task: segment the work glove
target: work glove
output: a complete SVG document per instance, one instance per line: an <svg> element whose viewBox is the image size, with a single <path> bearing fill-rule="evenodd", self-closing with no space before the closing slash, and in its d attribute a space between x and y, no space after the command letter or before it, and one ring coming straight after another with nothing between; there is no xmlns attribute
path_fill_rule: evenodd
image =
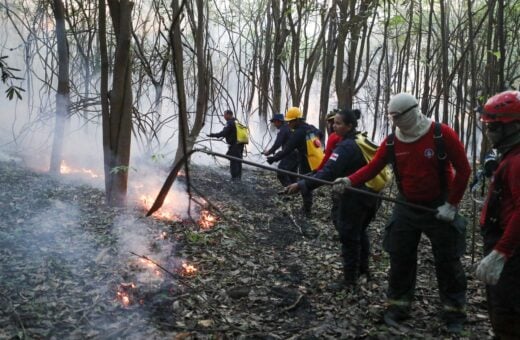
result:
<svg viewBox="0 0 520 340"><path fill-rule="evenodd" d="M270 164L271 164L275 161L273 156L269 156L271 157L267 157L267 163Z"/></svg>
<svg viewBox="0 0 520 340"><path fill-rule="evenodd" d="M437 213L435 217L439 220L447 222L452 222L455 218L455 216L457 212L457 208L446 201L445 203L437 208Z"/></svg>
<svg viewBox="0 0 520 340"><path fill-rule="evenodd" d="M487 284L491 285L495 285L499 279L506 261L506 256L498 251L494 250L492 252L482 259L477 268L476 272L476 276L481 280Z"/></svg>
<svg viewBox="0 0 520 340"><path fill-rule="evenodd" d="M333 190L334 192L339 194L343 193L346 189L352 186L351 184L351 180L347 177L340 177L336 179L335 179L333 183Z"/></svg>

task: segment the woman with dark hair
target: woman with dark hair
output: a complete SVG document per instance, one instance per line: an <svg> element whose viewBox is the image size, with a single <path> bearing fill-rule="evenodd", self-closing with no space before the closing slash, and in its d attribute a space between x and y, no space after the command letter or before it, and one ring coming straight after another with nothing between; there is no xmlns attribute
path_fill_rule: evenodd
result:
<svg viewBox="0 0 520 340"><path fill-rule="evenodd" d="M369 239L367 233L367 228L370 222L374 217L380 203L378 198L349 191L333 195L333 205L331 211L333 223L339 234L342 247L341 251L344 272L340 283L342 287L354 287L361 274L369 275L368 267L369 257ZM334 116L334 132L343 138L336 146L323 168L313 175L314 178L330 181L353 173L366 164L362 152L355 141L360 111L344 109ZM303 193L321 186L323 184L311 180L303 179L286 187L287 193L295 193L299 191ZM369 190L365 185L361 185L358 189ZM339 285L330 285L335 289Z"/></svg>

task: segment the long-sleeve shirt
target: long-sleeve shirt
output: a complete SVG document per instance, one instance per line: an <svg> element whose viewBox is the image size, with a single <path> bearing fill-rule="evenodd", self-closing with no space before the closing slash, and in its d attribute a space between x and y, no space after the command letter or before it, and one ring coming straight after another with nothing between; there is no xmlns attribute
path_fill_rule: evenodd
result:
<svg viewBox="0 0 520 340"><path fill-rule="evenodd" d="M313 177L324 180L331 181L339 177L351 174L366 164L366 162L359 147L355 141L355 132L347 134L344 139L337 143L330 156L328 161L325 164L322 169L315 173ZM321 183L305 179L298 182L301 191L306 192L314 189L322 185Z"/></svg>
<svg viewBox="0 0 520 340"><path fill-rule="evenodd" d="M280 148L284 149L287 143L291 136L291 131L289 127L285 124L279 128L274 144L271 147L266 153L266 155L270 155L274 153Z"/></svg>
<svg viewBox="0 0 520 340"><path fill-rule="evenodd" d="M226 141L227 144L232 145L236 144L237 140L236 126L235 123L236 119L232 118L226 122L226 124L222 131L221 131L217 133L212 133L207 136L219 138L224 137Z"/></svg>
<svg viewBox="0 0 520 340"><path fill-rule="evenodd" d="M413 143L405 143L394 137L394 143L395 161L400 180L402 193L408 201L421 204L434 201L442 195L441 180L439 176L439 167L434 140L433 121L430 130L423 136ZM471 170L463 146L454 130L442 123L441 128L442 137L444 141L447 158L445 162L445 177L447 185L447 202L456 206L461 201L468 182ZM357 186L375 177L384 167L388 163L386 142L386 138L381 144L372 161L349 177L353 186Z"/></svg>
<svg viewBox="0 0 520 340"><path fill-rule="evenodd" d="M360 149L355 140L355 134L354 132L347 135L343 140L338 143L332 152L328 160L325 164L322 169L315 173L312 177L328 181L332 181L339 177L351 174L366 164L366 162ZM299 181L298 184L305 184L306 189L312 190L322 185L321 183L304 179L306 180Z"/></svg>
<svg viewBox="0 0 520 340"><path fill-rule="evenodd" d="M295 128L290 137L284 149L273 156L271 156L273 161L278 161L284 158L290 154L295 150L298 150L299 164L299 173L307 173L311 171L310 166L307 160L307 151L306 138L307 130L311 127L306 123L301 123Z"/></svg>
<svg viewBox="0 0 520 340"><path fill-rule="evenodd" d="M482 211L480 221L483 226L488 213L497 213L488 211L488 205L491 194L495 188L495 184L498 180L501 184L500 202L498 209L498 219L499 227L502 231L502 235L494 247L494 249L506 255L509 259L515 251L520 251L520 180L518 176L520 172L520 146L517 146L504 156L495 172L495 178L491 184L488 192L489 194ZM496 178L500 175L500 179Z"/></svg>
<svg viewBox="0 0 520 340"><path fill-rule="evenodd" d="M342 137L338 135L334 132L332 132L329 136L327 140L326 146L324 152L324 157L321 163L317 168L316 170L321 170L327 162L336 146L342 139Z"/></svg>

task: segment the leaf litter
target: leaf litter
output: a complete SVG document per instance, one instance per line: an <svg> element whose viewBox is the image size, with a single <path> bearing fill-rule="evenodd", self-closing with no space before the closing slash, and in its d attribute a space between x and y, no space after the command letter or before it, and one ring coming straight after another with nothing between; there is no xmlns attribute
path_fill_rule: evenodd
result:
<svg viewBox="0 0 520 340"><path fill-rule="evenodd" d="M135 339L173 337L179 339L261 338L266 339L331 339L342 338L393 339L410 338L425 339L450 338L439 319L440 307L431 250L427 239L421 240L416 295L411 318L398 329L389 328L380 321L385 307L385 294L389 258L381 248L382 232L392 206L384 202L370 228L372 250L370 267L373 279L361 281L356 291L331 291L327 285L341 276L340 242L329 219L330 195L326 187L316 190L313 218L307 219L299 216L300 196L280 196L275 193L280 189L274 173L245 168L242 183L228 182L226 168L194 167L191 172L192 187L211 203L209 209L217 218L217 223L207 230L190 220L170 221L144 217L142 208L112 209L105 207L103 192L88 186L65 183L46 174L36 173L13 162L0 162L0 257L0 338L114 338ZM486 311L484 286L474 278L469 245L463 261L468 275L468 321L460 338L473 339L492 338ZM471 213L471 202L466 198L461 209L468 217ZM481 249L481 240L477 237L475 249ZM194 272L186 273L187 265L193 266ZM473 234L468 231L468 246Z"/></svg>

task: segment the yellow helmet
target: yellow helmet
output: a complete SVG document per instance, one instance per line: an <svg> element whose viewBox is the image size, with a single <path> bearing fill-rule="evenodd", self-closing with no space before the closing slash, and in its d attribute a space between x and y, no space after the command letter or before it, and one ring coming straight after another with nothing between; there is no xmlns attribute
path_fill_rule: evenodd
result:
<svg viewBox="0 0 520 340"><path fill-rule="evenodd" d="M290 107L287 111L285 115L285 121L290 121L296 119L301 119L303 116L301 110L297 107Z"/></svg>

